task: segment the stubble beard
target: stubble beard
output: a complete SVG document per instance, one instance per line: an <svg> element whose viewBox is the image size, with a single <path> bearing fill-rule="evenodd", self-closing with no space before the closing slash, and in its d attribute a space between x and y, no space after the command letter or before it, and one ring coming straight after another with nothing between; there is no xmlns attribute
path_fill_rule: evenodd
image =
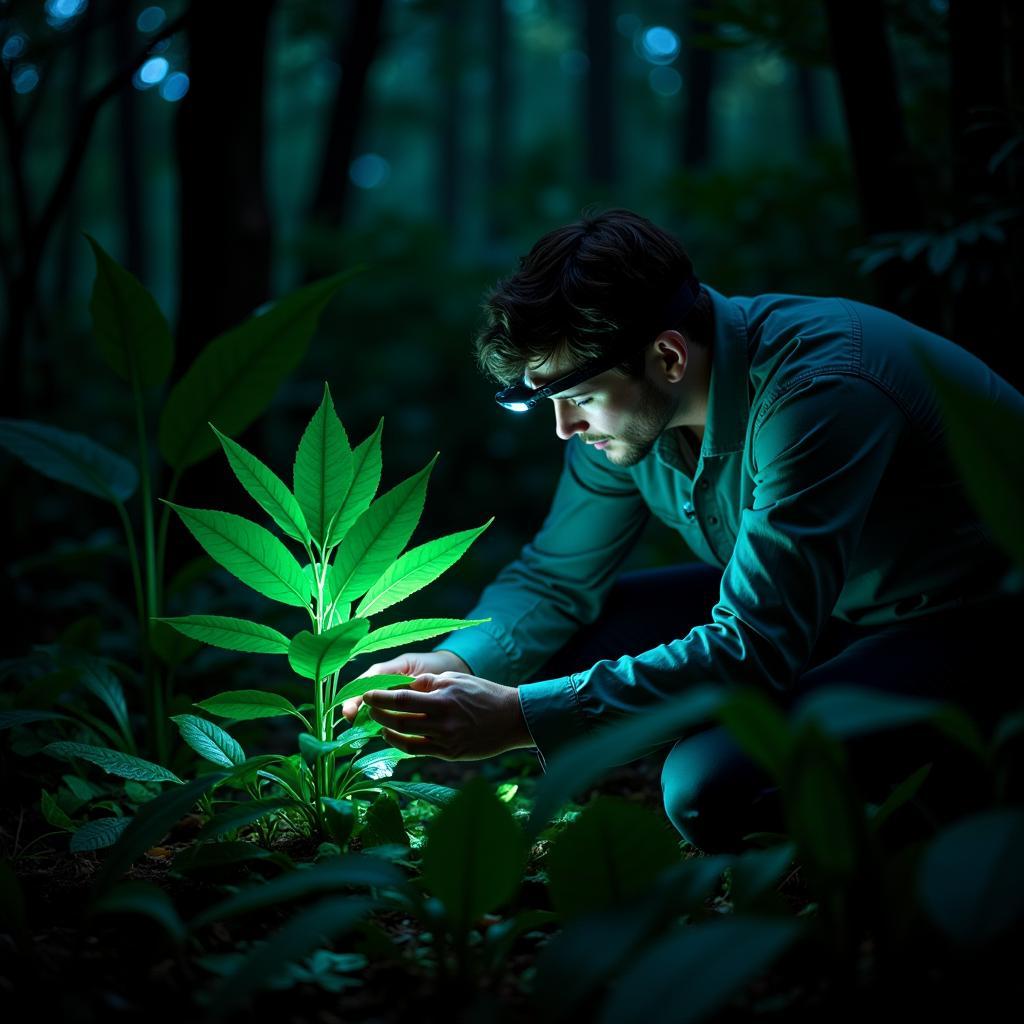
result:
<svg viewBox="0 0 1024 1024"><path fill-rule="evenodd" d="M678 409L679 400L661 392L648 380L644 378L636 409L629 423L613 441L624 449L615 455L611 448L607 449L609 461L618 466L629 467L638 463L649 454L658 438L672 420Z"/></svg>

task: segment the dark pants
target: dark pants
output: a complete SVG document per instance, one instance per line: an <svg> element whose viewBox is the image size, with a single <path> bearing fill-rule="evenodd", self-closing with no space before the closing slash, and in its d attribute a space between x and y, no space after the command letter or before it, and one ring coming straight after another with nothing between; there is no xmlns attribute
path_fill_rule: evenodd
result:
<svg viewBox="0 0 1024 1024"><path fill-rule="evenodd" d="M826 625L808 666L787 695L775 694L782 708L797 709L804 694L826 685L842 683L955 702L976 719L986 740L999 715L1021 703L1019 652L1024 616L1024 595L1017 595L993 608L960 609L885 627L856 627L832 617ZM744 848L743 836L754 831L783 832L784 818L778 789L771 778L743 753L723 725L700 730L676 742L666 757L660 778L666 814L683 837L705 852L735 853ZM622 575L611 591L598 620L580 631L532 678L538 681L585 670L598 660L636 654L686 635L692 627L711 621L710 610L718 600L721 569L696 562ZM897 783L928 762L934 765L912 806L896 813L904 818L913 812L926 832L942 822L988 805L992 790L984 770L974 757L931 725L920 724L842 740L852 774L866 800L879 805Z"/></svg>

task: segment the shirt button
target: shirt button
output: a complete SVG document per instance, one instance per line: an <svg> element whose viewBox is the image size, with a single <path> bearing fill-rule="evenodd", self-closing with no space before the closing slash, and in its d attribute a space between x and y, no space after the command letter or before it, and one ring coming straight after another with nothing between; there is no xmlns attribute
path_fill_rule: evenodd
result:
<svg viewBox="0 0 1024 1024"><path fill-rule="evenodd" d="M708 522L712 525L717 524L718 520L716 516L712 515L708 517Z"/></svg>
<svg viewBox="0 0 1024 1024"><path fill-rule="evenodd" d="M688 519L692 519L695 515L695 512L693 506L690 502L686 502L683 506L682 510L684 514Z"/></svg>

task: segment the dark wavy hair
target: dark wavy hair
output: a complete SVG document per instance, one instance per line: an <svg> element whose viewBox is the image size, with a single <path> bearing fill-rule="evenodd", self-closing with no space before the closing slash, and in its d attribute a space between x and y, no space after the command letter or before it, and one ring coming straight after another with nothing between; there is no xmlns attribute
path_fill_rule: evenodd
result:
<svg viewBox="0 0 1024 1024"><path fill-rule="evenodd" d="M645 218L628 210L618 208L591 214L584 210L581 220L543 235L520 261L518 271L502 279L486 294L483 306L485 320L473 343L479 367L487 376L503 385L521 382L524 371L554 356L567 355L574 367L636 339L637 343L616 369L629 377L642 377L646 347L639 343L646 336L652 344L659 331L677 329L698 346L709 348L713 337L713 317L710 296L702 287L697 303L678 324L664 323L666 309L680 284L693 272L691 259L677 240Z"/></svg>

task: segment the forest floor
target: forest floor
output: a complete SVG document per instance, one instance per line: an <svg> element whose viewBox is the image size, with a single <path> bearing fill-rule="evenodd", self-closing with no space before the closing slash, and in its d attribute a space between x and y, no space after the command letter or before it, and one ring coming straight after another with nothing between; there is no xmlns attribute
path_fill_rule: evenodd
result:
<svg viewBox="0 0 1024 1024"><path fill-rule="evenodd" d="M30 932L20 943L0 930L0 997L8 1024L51 1017L67 1024L197 1019L197 994L210 988L216 977L196 961L201 954L170 944L163 931L143 917L90 917L87 909L93 877L102 860L98 853L70 854L61 838L36 844L16 865L26 904ZM240 1010L224 1020L251 1022L253 1013L286 1024L340 1024L344 1022L515 1022L538 1019L529 995L531 971L550 932L533 931L519 938L497 973L486 979L479 992L440 988L420 940L420 924L395 910L374 914L373 921L394 946L351 934L334 944L338 951L367 953L367 962L334 992L307 981L257 994L249 1010ZM800 1021L841 1020L901 1004L916 1016L925 1011L935 1020L952 1020L969 980L944 977L942 965L914 965L915 981L894 998L874 976L870 939L861 948L856 987L843 995L842 1004L818 982L795 976L792 965L779 965L762 975L712 1020L720 1022L759 1020ZM173 874L170 867L175 854L189 846L197 823L185 818L159 847L152 849L132 867L127 878L155 883L169 895L185 921L224 896L224 885ZM582 805L597 793L633 800L661 810L660 759L652 757L615 769L598 786L579 796ZM273 908L267 912L212 925L204 934L204 955L234 952L240 942L264 939L288 919L287 909ZM23 848L29 824L46 828L36 808L6 807L0 827L0 856L10 857L19 826ZM474 769L463 764L426 759L419 764L422 781L459 786ZM540 851L534 849L517 905L549 909L546 887L529 877ZM796 915L809 906L798 869L786 876L779 890ZM297 862L315 859L317 843L296 841L280 847ZM706 899L708 910L727 914L732 906L720 895ZM682 856L699 856L698 850L683 842ZM405 950L399 960L384 951ZM975 1008L987 1001L980 992Z"/></svg>

